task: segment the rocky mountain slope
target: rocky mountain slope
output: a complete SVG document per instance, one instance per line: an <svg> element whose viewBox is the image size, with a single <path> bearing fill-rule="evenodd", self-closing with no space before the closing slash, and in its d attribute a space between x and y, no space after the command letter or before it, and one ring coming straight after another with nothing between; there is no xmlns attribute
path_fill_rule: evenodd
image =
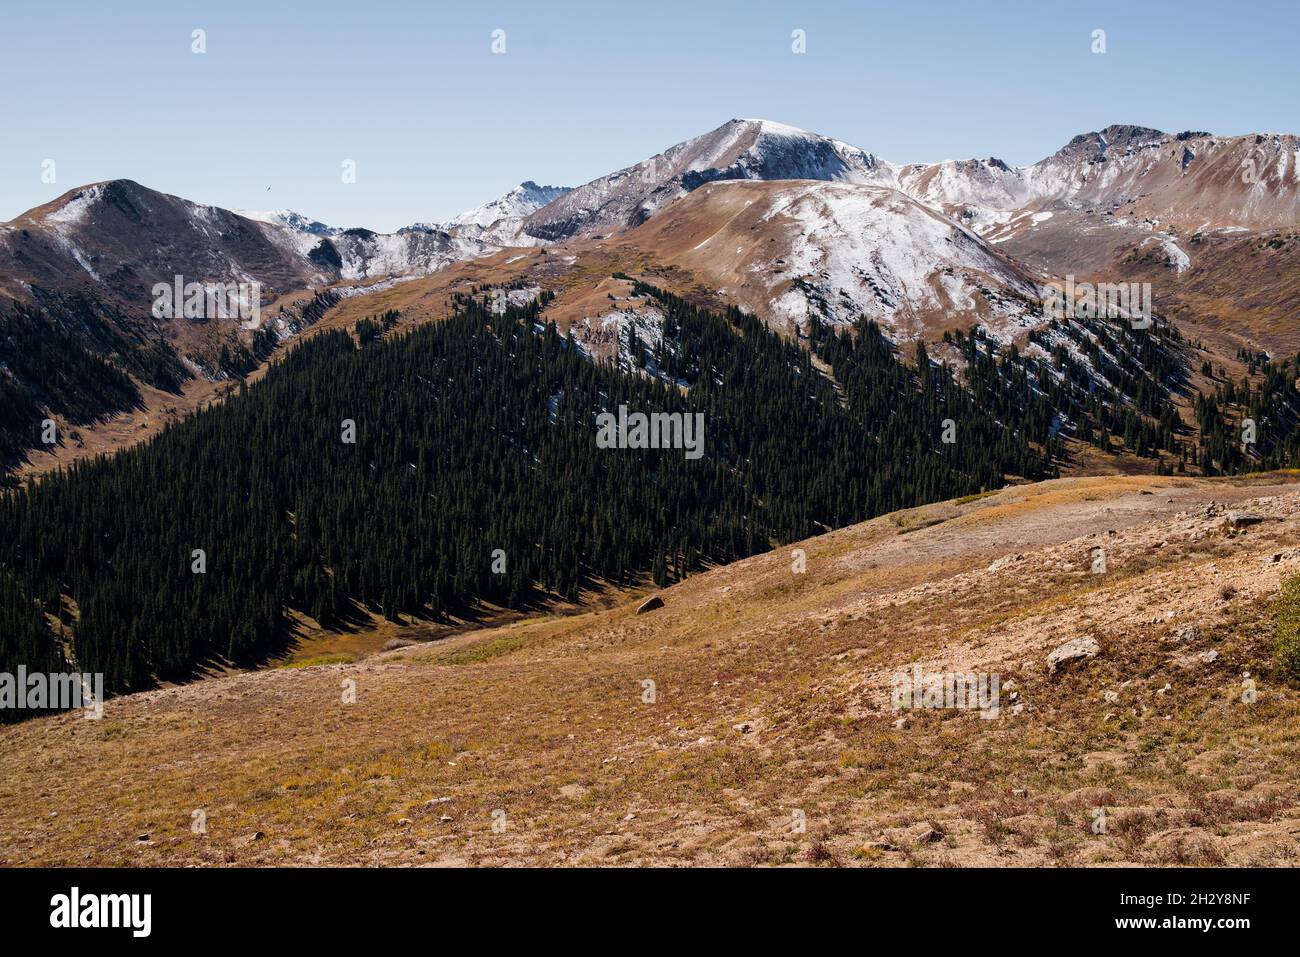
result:
<svg viewBox="0 0 1300 957"><path fill-rule="evenodd" d="M679 144L643 162L581 186L526 218L515 240L522 243L617 237L666 213L673 203L705 184L747 180L809 180L895 189L998 247L1020 277L1035 280L1072 275L1084 281L1150 281L1160 310L1192 324L1192 333L1214 339L1222 350L1292 351L1300 342L1289 321L1291 275L1281 250L1294 247L1300 220L1300 142L1295 135L1263 134L1227 137L1198 132L1170 134L1143 127L1119 125L1077 136L1051 156L1026 167L1013 167L996 158L899 165L834 139L768 120L733 120L715 130ZM773 282L719 282L728 288L751 286L749 301L783 316L814 309L833 322L873 298L856 296L854 287L880 285L866 250L907 240L882 230L888 223L869 223L851 239L811 236L823 259L838 259L850 275L845 283L816 271L764 300ZM677 258L678 265L714 274L713 249L704 247ZM766 278L794 283L797 277L781 263L753 263ZM967 317L980 311L963 293L948 298ZM906 311L923 312L932 299L926 294L905 302ZM939 272L944 270L944 246L927 253Z"/></svg>
<svg viewBox="0 0 1300 957"><path fill-rule="evenodd" d="M1275 670L1270 641L1279 582L1300 573L1295 476L1223 481L1128 478L1060 480L897 513L693 577L662 593L663 607L638 615L639 597L580 614L542 615L370 656L337 654L327 663L225 677L108 701L101 722L63 714L0 729L0 862L9 865L404 865L461 863L495 865L1293 865L1300 857L1300 820L1293 730L1300 717L1300 693ZM954 708L894 710L898 679L922 672L998 675L998 716ZM421 628L384 629L383 638L422 639Z"/></svg>
<svg viewBox="0 0 1300 957"><path fill-rule="evenodd" d="M147 313L154 282L170 282L178 271L196 281L261 281L271 290L301 287L319 276L289 245L282 230L272 229L224 209L206 206L150 190L126 179L77 188L0 226L0 280L12 291L60 290L76 286L103 290Z"/></svg>
<svg viewBox="0 0 1300 957"><path fill-rule="evenodd" d="M819 180L837 182L888 184L892 173L872 155L855 147L770 120L733 120L712 131L676 145L640 163L584 184L529 216L523 223L522 234L547 242L611 234L642 223L666 205L708 182L737 179L774 180Z"/></svg>
<svg viewBox="0 0 1300 957"><path fill-rule="evenodd" d="M900 342L920 338L936 341L944 329L982 323L1009 342L1014 333L1040 321L1038 285L1034 278L972 232L897 191L875 186L802 180L769 182L721 181L701 187L617 240L659 264L689 271L724 299L739 303L779 328L806 330L810 315L834 325L850 324L862 316L875 320Z"/></svg>
<svg viewBox="0 0 1300 957"><path fill-rule="evenodd" d="M898 187L931 204L974 220L983 230L1004 233L1013 221L1044 208L1089 209L1158 226L1175 227L1187 234L1218 229L1290 229L1300 225L1300 137L1265 133L1225 138L1202 132L1167 133L1143 127L1117 125L1077 136L1051 156L1027 167L1010 167L995 158L898 167Z"/></svg>
<svg viewBox="0 0 1300 957"><path fill-rule="evenodd" d="M147 312L153 285L182 274L187 282L260 282L270 299L283 292L345 280L362 280L434 271L450 262L482 254L485 244L430 227L389 235L365 229L336 229L291 212L243 215L151 190L129 180L116 180L79 188L0 226L0 283L18 295L80 286Z"/></svg>
<svg viewBox="0 0 1300 957"><path fill-rule="evenodd" d="M466 238L475 238L487 244L502 246L530 244L520 227L528 216L570 192L570 187L540 186L530 180L524 182L501 197L454 217L443 227Z"/></svg>
<svg viewBox="0 0 1300 957"><path fill-rule="evenodd" d="M675 199L711 181L741 179L773 180L806 179L893 187L937 209L965 218L976 230L1006 233L1011 223L1053 206L1077 209L1094 208L1191 232L1231 228L1257 230L1300 226L1300 139L1293 135L1265 134L1225 137L1199 132L1169 134L1143 127L1119 125L1077 136L1054 154L1030 166L1013 167L996 158L899 165L840 141L771 120L733 120L706 134L684 141L649 159L586 184L528 217L522 232L547 241L611 233L640 223Z"/></svg>

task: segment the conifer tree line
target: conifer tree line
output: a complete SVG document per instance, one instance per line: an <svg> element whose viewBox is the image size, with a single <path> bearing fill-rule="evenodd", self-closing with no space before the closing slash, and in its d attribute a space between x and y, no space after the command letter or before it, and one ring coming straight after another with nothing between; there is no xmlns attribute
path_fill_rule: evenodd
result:
<svg viewBox="0 0 1300 957"><path fill-rule="evenodd" d="M9 472L23 461L28 451L46 443L42 421L53 414L69 425L90 425L111 415L141 407L140 382L177 395L192 374L173 347L142 320L132 318L107 301L85 293L51 293L37 290L36 305L0 302L0 488L13 486ZM254 330L247 346L234 336L222 341L212 356L189 356L203 374L211 378L242 379L266 361L280 345L281 334L266 323ZM278 310L276 321L291 336L319 321L341 296L328 288ZM69 438L56 429L56 444L62 444Z"/></svg>
<svg viewBox="0 0 1300 957"><path fill-rule="evenodd" d="M1123 450L1140 457L1160 458L1160 452L1179 453L1179 435L1190 431L1181 424L1174 402L1174 396L1187 393L1187 367L1180 333L1170 324L1155 319L1147 329L1132 329L1127 323L1096 319L1052 319L1045 327L1031 331L1027 340L1051 358L1030 355L1013 344L1001 346L977 329L968 337L958 332L952 340L960 347L975 395L996 394L1001 407L1008 403L1025 408L1035 441L1068 436L1110 452ZM1052 453L1058 460L1063 446L1057 442ZM1046 433L1041 430L1044 419L1050 423Z"/></svg>
<svg viewBox="0 0 1300 957"><path fill-rule="evenodd" d="M540 314L543 300L494 312L491 295L461 296L447 321L394 333L392 314L356 331L325 331L293 347L262 379L134 448L62 469L0 498L0 621L0 671L69 654L80 671L103 672L110 694L193 677L210 661L252 666L283 650L292 639L288 611L304 612L328 627L348 627L365 610L397 620L447 618L486 602L515 607L555 598L578 599L587 587L655 579L661 586L710 564L726 562L889 510L994 487L1008 474L1044 478L1050 466L1016 421L983 415L945 367L925 361L909 366L873 326L817 341L846 394L816 368L811 354L735 308L719 315L647 286L665 316L662 342L642 342L644 371L626 372L589 358ZM595 443L595 416L622 406L642 412L699 412L705 415L705 455L691 462L680 449L600 449ZM941 442L944 419L960 422L956 443ZM494 554L505 555L504 571L494 571Z"/></svg>
<svg viewBox="0 0 1300 957"><path fill-rule="evenodd" d="M1174 325L1157 319L1148 329L1134 329L1122 322L1070 319L1053 321L1029 334L1029 341L1050 354L1050 360L1028 356L1013 344L999 347L976 327L969 336L959 332L943 337L960 348L965 366L965 385L976 395L978 407L993 410L1001 417L1021 407L1024 430L1034 443L1044 443L1043 421L1053 422L1047 434L1054 440L1066 434L1112 453L1121 450L1143 457L1158 458L1157 473L1220 475L1300 466L1300 356L1276 360L1265 354L1238 350L1246 372L1236 381L1205 359L1199 368L1202 375L1217 382L1210 395L1190 387L1188 354L1202 348L1185 340ZM1194 429L1179 416L1177 399L1189 406ZM1060 460L1062 445L1057 440L1047 445L1054 459Z"/></svg>
<svg viewBox="0 0 1300 957"><path fill-rule="evenodd" d="M24 460L26 452L44 442L42 421L52 414L73 425L90 424L112 414L138 407L141 401L137 380L174 393L190 375L172 348L163 340L125 336L105 319L115 313L95 299L79 294L46 298L48 309L19 302L0 304L0 487L12 484L6 473Z"/></svg>
<svg viewBox="0 0 1300 957"><path fill-rule="evenodd" d="M1204 474L1230 474L1300 466L1300 353L1288 359L1274 360L1265 355L1244 353L1238 355L1246 366L1246 374L1235 381L1225 375L1218 375L1215 390L1208 395L1196 392L1194 412L1199 430L1194 462Z"/></svg>

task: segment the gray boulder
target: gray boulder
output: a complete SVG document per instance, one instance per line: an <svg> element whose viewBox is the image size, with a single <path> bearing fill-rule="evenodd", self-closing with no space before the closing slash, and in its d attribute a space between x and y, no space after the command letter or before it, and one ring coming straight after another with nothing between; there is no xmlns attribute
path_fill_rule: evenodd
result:
<svg viewBox="0 0 1300 957"><path fill-rule="evenodd" d="M1049 674L1054 674L1063 667L1073 662L1091 659L1097 656L1101 651L1100 645L1090 637L1080 637L1060 645L1047 656L1047 662Z"/></svg>

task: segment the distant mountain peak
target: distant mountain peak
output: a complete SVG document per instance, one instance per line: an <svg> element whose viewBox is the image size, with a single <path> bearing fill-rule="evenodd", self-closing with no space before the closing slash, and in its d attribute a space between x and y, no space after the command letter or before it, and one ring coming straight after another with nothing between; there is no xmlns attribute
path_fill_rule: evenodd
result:
<svg viewBox="0 0 1300 957"><path fill-rule="evenodd" d="M763 132L773 135L800 137L816 137L817 135L805 129L781 122L763 118L747 118L731 121L736 123L757 125Z"/></svg>
<svg viewBox="0 0 1300 957"><path fill-rule="evenodd" d="M1112 124L1099 131L1079 134L1073 137L1056 155L1074 155L1080 152L1089 153L1099 157L1105 157L1113 153L1120 154L1162 143L1170 139L1169 134L1152 128L1127 124Z"/></svg>
<svg viewBox="0 0 1300 957"><path fill-rule="evenodd" d="M571 187L556 186L548 185L541 185L532 180L525 180L517 187L511 193L518 191L531 194L542 193L549 193L553 192L559 194L568 191Z"/></svg>
<svg viewBox="0 0 1300 957"><path fill-rule="evenodd" d="M337 234L339 230L290 209L282 209L271 211L233 210L238 214L254 221L280 226L298 232L323 236Z"/></svg>
<svg viewBox="0 0 1300 957"><path fill-rule="evenodd" d="M516 226L527 216L570 191L571 187L540 185L531 180L526 180L500 197L462 213L447 222L446 226L475 226L488 229L503 223L512 223Z"/></svg>
<svg viewBox="0 0 1300 957"><path fill-rule="evenodd" d="M543 242L603 235L640 224L664 206L707 183L724 180L805 180L890 185L894 174L872 154L855 146L778 121L754 118L732 119L715 129L672 146L642 162L614 172L576 188L527 218L522 232Z"/></svg>

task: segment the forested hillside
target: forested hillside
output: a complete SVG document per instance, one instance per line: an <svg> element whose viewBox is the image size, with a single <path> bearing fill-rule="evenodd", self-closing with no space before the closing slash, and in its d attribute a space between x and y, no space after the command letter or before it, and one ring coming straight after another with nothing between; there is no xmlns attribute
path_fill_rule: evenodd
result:
<svg viewBox="0 0 1300 957"><path fill-rule="evenodd" d="M297 608L329 626L344 626L363 607L390 617L444 616L484 601L516 606L554 596L577 598L583 586L651 577L662 584L710 563L725 562L896 508L1000 485L1007 473L1043 478L1049 466L1018 430L978 412L945 369L927 364L921 373L901 362L874 326L839 344L840 362L853 361L843 398L806 351L737 311L718 316L656 291L667 319L657 358L686 386L592 362L539 317L542 301L493 315L489 295L462 299L454 318L392 338L384 321L361 329L364 347L340 330L320 334L292 349L260 382L131 450L47 476L0 500L0 594L5 620L32 622L19 634L4 632L0 670L34 656L34 627L52 644L61 630L80 670L104 672L107 690L121 692L192 676L207 661L256 664L291 641L285 611ZM692 462L680 449L601 449L595 442L595 416L621 404L634 411L701 412L705 417L704 456ZM956 442L942 442L945 419L958 421Z"/></svg>
<svg viewBox="0 0 1300 957"><path fill-rule="evenodd" d="M1186 382L1175 330L1159 327L1145 338L1121 327L1051 327L1036 358L974 332L954 337L965 365L960 377L918 345L907 363L872 322L834 333L814 322L807 345L784 340L739 309L716 314L640 282L636 291L663 312L662 339L627 343L633 361L594 362L542 317L550 295L496 314L490 289L459 297L451 320L400 333L392 312L299 343L258 382L131 450L48 475L0 498L0 671L24 663L47 671L65 655L83 671L104 672L106 689L119 693L192 677L209 662L257 665L292 642L291 609L333 628L351 628L365 610L394 619L446 619L485 602L512 607L581 595L583 588L651 579L659 583L895 509L998 487L1007 476L1052 477L1065 433L1102 446L1228 472L1296 459L1295 364L1248 356L1255 377L1193 399L1204 437L1179 425L1169 400ZM600 448L596 417L621 405L633 412L702 413L705 425L703 455L695 461L678 448ZM1239 450L1231 434L1248 413L1262 424L1259 445ZM129 402L129 380L103 363L89 366ZM94 414L90 399L68 390L64 400L75 414ZM8 326L13 335L41 317L21 312Z"/></svg>
<svg viewBox="0 0 1300 957"><path fill-rule="evenodd" d="M42 421L52 413L75 425L88 424L110 414L132 408L141 401L137 380L174 393L190 375L167 342L122 332L131 327L107 305L86 295L48 297L46 310L18 302L0 305L0 487L5 484L4 473L20 463L26 451L44 442ZM61 443L65 437L56 433L55 440Z"/></svg>

